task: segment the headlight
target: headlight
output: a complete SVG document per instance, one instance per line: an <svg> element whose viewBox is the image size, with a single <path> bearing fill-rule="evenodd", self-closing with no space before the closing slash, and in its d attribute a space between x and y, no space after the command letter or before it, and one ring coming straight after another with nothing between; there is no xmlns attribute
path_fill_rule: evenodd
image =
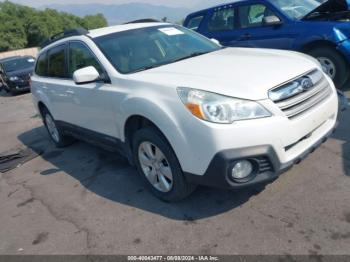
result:
<svg viewBox="0 0 350 262"><path fill-rule="evenodd" d="M215 123L228 124L235 122L233 121L270 117L271 113L261 105L256 102L228 97L205 91L182 87L176 89L181 100L190 112L197 117L203 120Z"/></svg>
<svg viewBox="0 0 350 262"><path fill-rule="evenodd" d="M20 79L16 76L13 76L8 79L11 81L16 81Z"/></svg>

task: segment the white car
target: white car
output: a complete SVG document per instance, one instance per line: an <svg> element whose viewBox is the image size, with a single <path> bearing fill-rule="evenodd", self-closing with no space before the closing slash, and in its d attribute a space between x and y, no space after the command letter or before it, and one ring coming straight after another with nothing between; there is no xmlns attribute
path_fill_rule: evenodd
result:
<svg viewBox="0 0 350 262"><path fill-rule="evenodd" d="M179 26L166 23L132 23L89 31L73 30L53 39L40 51L32 81L32 93L34 103L42 117L52 140L59 147L68 145L72 137L85 140L114 151L122 152L137 169L153 193L164 201L178 201L189 195L197 185L234 189L274 180L284 171L299 162L328 138L335 128L338 111L338 101L336 89L328 76L323 73L319 62L306 55L287 51L235 48L224 48L212 41L192 31Z"/></svg>

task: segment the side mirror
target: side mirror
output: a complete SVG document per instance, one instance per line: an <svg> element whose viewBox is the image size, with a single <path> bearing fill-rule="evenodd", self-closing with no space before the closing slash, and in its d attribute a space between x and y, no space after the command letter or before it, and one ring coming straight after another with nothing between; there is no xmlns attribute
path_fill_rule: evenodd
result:
<svg viewBox="0 0 350 262"><path fill-rule="evenodd" d="M75 71L73 75L73 79L76 84L85 84L95 82L99 80L100 79L100 75L94 66L89 66Z"/></svg>
<svg viewBox="0 0 350 262"><path fill-rule="evenodd" d="M220 46L221 46L220 42L216 39L213 38L209 39L214 43Z"/></svg>
<svg viewBox="0 0 350 262"><path fill-rule="evenodd" d="M267 16L263 18L263 25L268 26L275 26L282 25L283 23L279 17L273 15L271 16Z"/></svg>

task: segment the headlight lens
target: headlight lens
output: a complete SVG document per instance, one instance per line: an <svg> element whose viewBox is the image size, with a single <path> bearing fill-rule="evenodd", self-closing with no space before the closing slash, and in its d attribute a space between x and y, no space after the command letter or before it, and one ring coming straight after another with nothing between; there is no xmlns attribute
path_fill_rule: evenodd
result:
<svg viewBox="0 0 350 262"><path fill-rule="evenodd" d="M13 76L8 79L11 81L16 81L20 79L16 76Z"/></svg>
<svg viewBox="0 0 350 262"><path fill-rule="evenodd" d="M234 121L270 117L271 113L261 105L259 103L251 101L238 99L200 90L183 87L179 87L177 90L181 100L190 112L197 117L203 120L215 123L230 124L234 122Z"/></svg>

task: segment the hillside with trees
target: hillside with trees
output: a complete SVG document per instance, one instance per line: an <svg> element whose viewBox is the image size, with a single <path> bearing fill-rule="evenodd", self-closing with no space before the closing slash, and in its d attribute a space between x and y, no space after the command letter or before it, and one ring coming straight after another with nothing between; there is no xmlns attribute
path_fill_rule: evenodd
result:
<svg viewBox="0 0 350 262"><path fill-rule="evenodd" d="M5 1L6 2L0 2L0 52L38 46L49 37L67 29L82 27L88 29L93 29L107 26L107 22L102 14L88 15L84 17L80 17L67 13L61 12L51 9L39 10Z"/></svg>

